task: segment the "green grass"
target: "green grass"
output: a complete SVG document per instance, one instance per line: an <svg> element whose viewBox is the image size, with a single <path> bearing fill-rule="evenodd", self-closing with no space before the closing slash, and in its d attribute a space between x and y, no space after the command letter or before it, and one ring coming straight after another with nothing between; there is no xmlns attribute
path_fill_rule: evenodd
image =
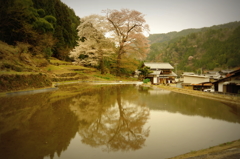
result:
<svg viewBox="0 0 240 159"><path fill-rule="evenodd" d="M58 67L61 67L67 69L73 69L86 70L90 70L94 71L97 69L91 68L90 68L78 65L61 65Z"/></svg>
<svg viewBox="0 0 240 159"><path fill-rule="evenodd" d="M33 74L37 74L40 72L23 72L9 71L0 71L0 75L4 75L2 74L7 75L16 75L14 74L21 75L28 75Z"/></svg>
<svg viewBox="0 0 240 159"><path fill-rule="evenodd" d="M81 72L87 70L91 72L92 71L97 71L94 69L81 66L71 65L60 65L58 66L50 64L51 65L47 65L49 66L43 68L44 71L46 72L59 73L74 72ZM82 70L80 71L73 71L75 70Z"/></svg>
<svg viewBox="0 0 240 159"><path fill-rule="evenodd" d="M3 52L0 55L1 60L0 63L0 74L3 78L12 78L13 76L19 85L14 87L10 82L9 87L7 85L0 82L0 84L5 85L3 88L8 90L12 90L14 91L22 89L33 89L33 86L30 86L34 83L31 81L29 81L28 85L20 85L25 82L26 78L22 78L21 77L22 81L18 81L18 75L40 75L44 74L50 83L52 79L52 81L62 81L64 82L56 82L59 83L79 81L118 81L135 80L128 78L117 77L111 74L101 74L100 71L95 68L86 67L77 65L74 65L70 62L62 61L52 57L48 61L44 56L40 55L33 55L29 52L19 54L19 48L8 45L0 41L0 52ZM77 73L76 78L67 78L67 76L72 77L70 73ZM41 85L41 81L37 87L44 87L45 85ZM69 80L72 79L71 81L63 81L64 80ZM43 83L47 81L42 81ZM14 75L12 76L10 77L10 75ZM9 77L5 77L8 76L9 74Z"/></svg>
<svg viewBox="0 0 240 159"><path fill-rule="evenodd" d="M228 142L224 143L219 145L219 146L223 146L232 144L234 142Z"/></svg>
<svg viewBox="0 0 240 159"><path fill-rule="evenodd" d="M51 62L49 63L53 63L64 64L72 64L70 62L62 61L58 59L51 57L49 61Z"/></svg>
<svg viewBox="0 0 240 159"><path fill-rule="evenodd" d="M42 69L45 71L49 71L47 72L56 71L67 71L67 70L58 66L52 65L48 65L48 66Z"/></svg>
<svg viewBox="0 0 240 159"><path fill-rule="evenodd" d="M101 74L95 74L94 76L102 79L109 80L116 80L116 77L110 74L103 75Z"/></svg>

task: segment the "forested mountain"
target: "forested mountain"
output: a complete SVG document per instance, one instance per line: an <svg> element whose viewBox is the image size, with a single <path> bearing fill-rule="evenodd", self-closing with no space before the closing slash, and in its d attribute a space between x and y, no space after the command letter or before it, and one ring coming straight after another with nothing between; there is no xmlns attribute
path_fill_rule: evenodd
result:
<svg viewBox="0 0 240 159"><path fill-rule="evenodd" d="M78 39L77 32L77 27L80 23L80 18L76 16L73 10L59 0L0 0L0 40L10 45L16 45L20 43L24 43L26 48L35 55L41 54L47 57L54 56L60 59L64 59L68 58L68 54L71 49L77 44L76 40Z"/></svg>
<svg viewBox="0 0 240 159"><path fill-rule="evenodd" d="M229 68L240 67L240 22L231 22L231 23L209 27L210 28L192 29L187 29L180 32L174 32L163 34L150 35L149 38L151 42L150 52L147 58L147 61L166 62L170 62L173 66L177 64L179 70L190 71L195 71L201 68L209 70L216 68Z"/></svg>
<svg viewBox="0 0 240 159"><path fill-rule="evenodd" d="M175 39L179 37L185 36L191 33L198 32L202 30L200 29L185 29L187 30L183 30L179 32L175 31L164 34L165 33L159 34L150 34L148 38L149 39L151 44L156 43L160 43L169 41L173 39Z"/></svg>

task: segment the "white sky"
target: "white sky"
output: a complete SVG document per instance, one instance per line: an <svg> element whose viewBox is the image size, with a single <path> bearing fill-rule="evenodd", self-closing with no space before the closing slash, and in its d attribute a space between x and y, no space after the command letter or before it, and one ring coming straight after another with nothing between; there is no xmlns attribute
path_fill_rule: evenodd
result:
<svg viewBox="0 0 240 159"><path fill-rule="evenodd" d="M180 31L184 29L193 28L199 28L222 24L235 21L240 21L240 0L60 0L74 10L75 12L80 18L86 16L93 14L99 14L104 15L101 10L110 9L115 9L119 10L123 8L126 8L139 11L145 14L145 19L147 23L150 27L150 34L161 33L167 33L173 31Z"/></svg>

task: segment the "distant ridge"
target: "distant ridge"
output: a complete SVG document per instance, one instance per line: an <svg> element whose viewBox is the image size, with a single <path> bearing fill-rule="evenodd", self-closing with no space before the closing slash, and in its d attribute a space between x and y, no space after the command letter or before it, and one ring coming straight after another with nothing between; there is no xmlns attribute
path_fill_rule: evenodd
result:
<svg viewBox="0 0 240 159"><path fill-rule="evenodd" d="M210 27L206 27L198 29L187 29L177 32L172 32L164 34L150 34L149 39L151 45L150 48L150 52L147 57L145 61L152 62L169 62L172 66L177 65L179 71L194 71L196 72L203 69L206 70L233 69L240 67L240 27L240 22L238 21L219 25L214 25Z"/></svg>
<svg viewBox="0 0 240 159"><path fill-rule="evenodd" d="M177 31L170 32L168 33L152 34L149 35L148 40L150 40L150 44L156 43L160 43L164 42L169 41L176 38L186 36L192 33L194 33L207 30L208 29L213 29L230 28L235 28L239 26L240 26L240 21L234 21L236 22L231 22L223 24L218 25L214 25L210 27L197 28L193 28L185 29L181 31L177 32Z"/></svg>

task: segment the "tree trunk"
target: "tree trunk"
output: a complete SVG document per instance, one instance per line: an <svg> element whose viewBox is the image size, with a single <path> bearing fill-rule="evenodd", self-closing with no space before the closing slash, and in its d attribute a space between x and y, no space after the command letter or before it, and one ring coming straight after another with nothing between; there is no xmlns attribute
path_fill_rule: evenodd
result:
<svg viewBox="0 0 240 159"><path fill-rule="evenodd" d="M100 68L101 74L104 74L104 62L102 58L100 61Z"/></svg>
<svg viewBox="0 0 240 159"><path fill-rule="evenodd" d="M123 53L123 44L125 43L120 43L120 46L118 51L117 60L116 72L116 76L120 76L121 74L120 68L121 62L121 56Z"/></svg>
<svg viewBox="0 0 240 159"><path fill-rule="evenodd" d="M100 58L99 62L101 74L102 74L106 73L104 71L104 64L103 53L101 49L100 50Z"/></svg>
<svg viewBox="0 0 240 159"><path fill-rule="evenodd" d="M116 72L116 76L120 76L121 74L120 66L121 64L121 56L122 55L118 54L117 61Z"/></svg>

